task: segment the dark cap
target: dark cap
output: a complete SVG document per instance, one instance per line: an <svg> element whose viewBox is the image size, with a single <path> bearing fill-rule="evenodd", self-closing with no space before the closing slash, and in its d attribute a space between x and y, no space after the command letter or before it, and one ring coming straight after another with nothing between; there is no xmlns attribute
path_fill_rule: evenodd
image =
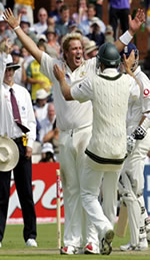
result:
<svg viewBox="0 0 150 260"><path fill-rule="evenodd" d="M128 57L129 57L131 52L132 52L133 49L135 53L135 57L137 57L139 53L138 49L136 47L133 43L129 43L128 45L124 47L123 51L120 52L121 58L123 58L123 54L125 54L127 58Z"/></svg>
<svg viewBox="0 0 150 260"><path fill-rule="evenodd" d="M11 54L8 54L8 56L6 62L6 69L9 68L14 68L12 69L16 70L20 68L20 64L17 64L13 63L13 60Z"/></svg>
<svg viewBox="0 0 150 260"><path fill-rule="evenodd" d="M11 52L11 56L12 55L20 56L21 54L19 50L14 50Z"/></svg>

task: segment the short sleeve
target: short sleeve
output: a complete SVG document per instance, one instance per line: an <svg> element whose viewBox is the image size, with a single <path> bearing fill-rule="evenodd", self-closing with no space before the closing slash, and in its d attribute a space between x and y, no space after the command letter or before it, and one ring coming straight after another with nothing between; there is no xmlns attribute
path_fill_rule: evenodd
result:
<svg viewBox="0 0 150 260"><path fill-rule="evenodd" d="M73 98L73 99L77 100L82 103L83 102L85 102L89 100L92 100L93 96L93 92L92 83L89 79L89 78L86 79L80 82L73 85L71 89L71 94Z"/></svg>

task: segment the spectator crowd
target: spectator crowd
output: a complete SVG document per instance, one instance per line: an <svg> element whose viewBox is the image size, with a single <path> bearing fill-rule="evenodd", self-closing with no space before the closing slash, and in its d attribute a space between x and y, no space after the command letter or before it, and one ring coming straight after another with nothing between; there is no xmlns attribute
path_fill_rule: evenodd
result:
<svg viewBox="0 0 150 260"><path fill-rule="evenodd" d="M144 179L143 172L145 159L150 150L149 141L149 119L150 103L149 78L140 71L138 49L130 42L145 20L145 13L139 8L133 19L129 17L131 0L109 1L109 24L105 24L102 18L103 8L103 0L94 1L78 0L77 11L71 15L69 6L62 0L56 0L55 9L49 12L43 7L38 10L36 24L33 17L34 0L29 1L15 0L12 13L11 9L5 9L5 4L0 3L0 34L1 82L1 107L2 123L1 130L2 136L8 132L10 138L14 140L21 149L19 162L14 170L20 202L22 207L25 225L24 239L27 246L37 247L36 236L36 226L31 183L32 163L58 161L58 153L60 166L65 212L64 245L61 249L61 254L78 254L85 243L84 254L96 254L109 255L112 250L112 241L114 237L114 224L116 213L118 181L122 185L121 196L127 207L131 238L130 243L119 248L123 251L138 250L146 250L150 241L150 223L146 211L143 196L143 187ZM29 186L31 206L34 221L29 235L28 228L28 212L23 200L21 185L25 186L19 174L24 159L26 163L24 173ZM7 202L5 206L4 218L0 243L1 248L6 220ZM9 104L7 96L8 88L13 113L9 113ZM138 170L140 178L136 179L134 175ZM143 150L142 156L137 157L137 152ZM124 173L122 169L125 164L129 164ZM7 179L1 178L3 188ZM101 196L102 205L98 202L99 192ZM139 110L135 117L131 112ZM140 224L133 226L133 215L135 222ZM10 175L8 171L8 180L10 183ZM11 119L14 127L10 127ZM129 165L134 161L132 169ZM10 195L7 191L7 201ZM136 187L139 181L140 188ZM5 60L9 57L11 62ZM6 196L2 193L1 198ZM28 193L24 189L24 194Z"/></svg>

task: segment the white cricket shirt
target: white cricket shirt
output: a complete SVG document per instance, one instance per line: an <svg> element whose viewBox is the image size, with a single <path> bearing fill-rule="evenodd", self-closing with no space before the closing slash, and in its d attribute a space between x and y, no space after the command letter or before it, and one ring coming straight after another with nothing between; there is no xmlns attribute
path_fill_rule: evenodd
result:
<svg viewBox="0 0 150 260"><path fill-rule="evenodd" d="M140 83L141 87L140 98L134 101L130 98L129 100L129 104L127 116L127 124L128 134L132 134L131 133L139 123L141 119L143 114L148 111L150 111L150 81L148 77L142 72L140 66L138 66L136 70L134 72L135 77L137 78Z"/></svg>
<svg viewBox="0 0 150 260"><path fill-rule="evenodd" d="M49 55L43 52L42 57L40 70L44 74L53 82L54 96L54 102L57 120L57 125L61 131L63 131L71 129L80 128L91 125L92 123L92 105L90 101L81 104L77 101L66 101L63 96L58 82L53 72L53 68L54 64L58 64L61 69L64 64L65 66L66 73L66 77L65 77L67 82L70 86L76 83L80 82L88 76L92 76L94 72L94 76L95 74L96 62L96 58L91 59L83 62L81 66L72 72L66 63L65 63L61 60L51 58Z"/></svg>
<svg viewBox="0 0 150 260"><path fill-rule="evenodd" d="M0 89L0 135L4 136L5 134L9 137L14 139L22 136L22 134L23 134L21 130L14 121L11 102L10 97L10 88L11 87L6 84L2 83L5 69L6 59L6 55L2 54L2 56L0 53L0 81L1 79ZM36 137L36 123L33 109L30 95L28 91L23 87L16 84L13 84L12 89L13 87L15 97L16 97L17 102L21 118L22 124L28 128L29 128L30 132L27 133L28 140L27 145L31 147L32 147L34 141Z"/></svg>
<svg viewBox="0 0 150 260"><path fill-rule="evenodd" d="M125 157L126 151L126 115L128 107L128 99L130 94L134 99L139 97L140 90L136 83L134 79L128 75L123 74L121 77L116 80L112 80L100 77L96 74L95 77L86 79L81 83L75 85L71 90L71 94L73 98L82 102L89 100L93 101L92 102L93 108L93 125L92 136L88 146L88 150L99 157L113 159L120 159ZM105 69L102 75L105 76L114 77L118 75L117 69Z"/></svg>

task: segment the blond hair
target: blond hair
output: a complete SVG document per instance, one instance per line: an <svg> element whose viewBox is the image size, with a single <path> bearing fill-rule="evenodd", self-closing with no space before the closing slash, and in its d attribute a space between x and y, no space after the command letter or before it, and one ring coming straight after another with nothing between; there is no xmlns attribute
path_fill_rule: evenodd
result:
<svg viewBox="0 0 150 260"><path fill-rule="evenodd" d="M69 33L65 35L62 39L62 47L63 53L63 57L66 61L65 52L66 51L70 50L69 49L69 45L71 40L79 40L81 43L83 47L83 39L81 34L79 33Z"/></svg>

